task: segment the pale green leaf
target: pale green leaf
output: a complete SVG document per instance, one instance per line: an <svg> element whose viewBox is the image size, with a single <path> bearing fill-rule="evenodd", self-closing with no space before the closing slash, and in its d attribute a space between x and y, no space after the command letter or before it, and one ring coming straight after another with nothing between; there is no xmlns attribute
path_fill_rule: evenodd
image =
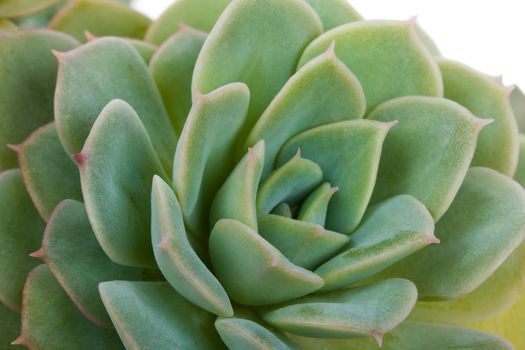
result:
<svg viewBox="0 0 525 350"><path fill-rule="evenodd" d="M153 175L159 175L165 179L167 178L155 153L145 128L134 110L123 100L113 100L103 110L93 126L82 151L76 158L80 168L82 189L89 218L96 236L102 248L113 261L125 265L140 267L150 267L155 266L151 245L150 224L151 226L150 199Z"/></svg>
<svg viewBox="0 0 525 350"><path fill-rule="evenodd" d="M225 349L219 337L213 330L215 317L211 314L194 305L176 293L168 283L158 282L141 282L114 281L101 283L99 287L103 301L127 350L149 350L166 349L169 343L169 349L192 350L215 349Z"/></svg>
<svg viewBox="0 0 525 350"><path fill-rule="evenodd" d="M275 159L281 147L288 139L300 133L321 125L345 120L362 118L365 112L366 104L360 83L348 68L336 58L332 46L325 53L314 59L303 67L294 75L290 79L273 100L252 129L246 143L247 147L264 138L266 149L264 174L268 175L274 165Z"/></svg>
<svg viewBox="0 0 525 350"><path fill-rule="evenodd" d="M358 78L363 88L367 103L367 113L383 102L396 97L412 95L435 96L443 96L443 86L438 66L420 40L414 22L382 21L359 21L341 26L322 35L311 43L302 55L299 64L299 68L324 51L334 42L336 55Z"/></svg>
<svg viewBox="0 0 525 350"><path fill-rule="evenodd" d="M391 100L377 107L368 117L372 119L387 122L396 121L400 122L390 131L385 140L372 202L376 202L400 194L409 194L415 197L427 207L436 221L443 215L450 205L463 181L473 156L479 131L490 121L478 119L465 108L454 102L439 98L416 96L409 96Z"/></svg>
<svg viewBox="0 0 525 350"><path fill-rule="evenodd" d="M217 276L233 301L246 305L268 305L286 301L311 293L322 287L323 281L319 276L292 263L275 248L250 227L238 221L227 219L221 219L216 224L210 236L209 249L212 265Z"/></svg>
<svg viewBox="0 0 525 350"><path fill-rule="evenodd" d="M326 225L328 229L343 233L350 233L355 229L361 220L370 199L374 186L384 138L394 123L383 123L367 120L352 120L325 125L315 128L298 135L288 141L283 147L278 157L277 165L280 165L289 160L300 148L302 157L318 164L322 170L325 180L339 188L330 201Z"/></svg>
<svg viewBox="0 0 525 350"><path fill-rule="evenodd" d="M326 222L326 218L330 201L334 193L338 191L338 187L331 187L329 183L325 182L312 192L303 202L297 217L298 220L320 225L324 226Z"/></svg>
<svg viewBox="0 0 525 350"><path fill-rule="evenodd" d="M154 82L150 75L145 62L131 44L121 39L109 37L97 39L75 50L58 55L60 64L55 99L55 119L60 138L67 152L73 155L79 153L87 137L94 122L106 104L114 99L122 99L131 105L136 111L149 134L162 164L167 171L171 169L177 138Z"/></svg>
<svg viewBox="0 0 525 350"><path fill-rule="evenodd" d="M374 206L367 211L362 223L350 237L350 241L344 251L315 270L325 281L324 290L333 290L353 284L376 273L431 243L439 242L434 235L434 226L432 217L424 205L409 195L400 195L384 201Z"/></svg>
<svg viewBox="0 0 525 350"><path fill-rule="evenodd" d="M371 337L380 340L384 334L392 330L406 318L416 303L417 295L416 287L412 282L402 279L389 279L380 282L356 288L306 297L278 307L264 314L263 317L266 321L284 331L299 335L323 338L338 338Z"/></svg>
<svg viewBox="0 0 525 350"><path fill-rule="evenodd" d="M2 197L0 205L0 301L13 310L19 312L21 307L22 291L27 273L38 264L37 260L28 255L37 249L43 233L45 224L34 207L32 202L24 186L19 169L0 172L0 193Z"/></svg>
<svg viewBox="0 0 525 350"><path fill-rule="evenodd" d="M306 0L311 7L315 10L323 23L324 31L327 31L341 25L356 21L362 20L363 18L349 3L347 0Z"/></svg>
<svg viewBox="0 0 525 350"><path fill-rule="evenodd" d="M472 113L481 118L490 118L495 122L483 129L480 133L472 165L477 166L489 167L510 176L514 174L517 165L519 146L518 129L508 97L510 91L505 88L492 78L458 62L439 58L438 62L443 76L445 91L445 97L455 101L469 109Z"/></svg>
<svg viewBox="0 0 525 350"><path fill-rule="evenodd" d="M245 82L251 93L249 116L244 129L246 135L265 109L293 73L301 53L308 43L321 33L321 23L315 12L302 0L267 0L263 1L253 0L234 0L225 10L209 35L197 60L193 77L193 88L205 94L231 82Z"/></svg>
<svg viewBox="0 0 525 350"><path fill-rule="evenodd" d="M171 286L190 301L204 309L221 316L233 316L233 311L228 296L219 282L200 259L192 247L187 236L180 205L171 188L159 177L155 176L153 180L151 204L152 208L152 223L151 227L153 248L156 260L164 276Z"/></svg>
<svg viewBox="0 0 525 350"><path fill-rule="evenodd" d="M16 144L21 142L35 129L53 120L53 94L57 73L57 63L50 50L70 50L79 44L74 39L66 35L45 30L30 31L0 32L0 79L1 83L0 89L0 170L17 167L16 162L16 154L7 148L7 144Z"/></svg>
<svg viewBox="0 0 525 350"><path fill-rule="evenodd" d="M8 18L13 17L19 17L28 15L39 11L47 8L51 6L60 1L61 0L2 0L0 3L0 17L4 17Z"/></svg>
<svg viewBox="0 0 525 350"><path fill-rule="evenodd" d="M24 295L22 315L22 327L21 336L16 340L17 344L25 345L32 349L52 350L67 350L71 349L82 350L105 349L109 350L124 349L115 331L96 326L85 318L71 301L46 265L39 265L29 273L24 290Z"/></svg>
<svg viewBox="0 0 525 350"><path fill-rule="evenodd" d="M233 83L220 88L208 94L196 96L194 104L186 122L176 150L173 168L173 182L175 191L181 206L185 222L191 232L202 237L206 237L209 231L208 224L210 206L216 193L224 182L235 165L234 151L238 143L238 134L245 122L250 100L250 93L245 85L240 83Z"/></svg>

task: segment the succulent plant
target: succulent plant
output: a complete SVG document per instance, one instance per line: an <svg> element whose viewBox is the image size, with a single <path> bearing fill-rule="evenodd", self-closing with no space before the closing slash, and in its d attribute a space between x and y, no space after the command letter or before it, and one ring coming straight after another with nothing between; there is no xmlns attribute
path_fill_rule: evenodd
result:
<svg viewBox="0 0 525 350"><path fill-rule="evenodd" d="M103 0L3 0L0 9L0 188L0 349L22 346L32 349L373 349L508 349L525 347L522 328L525 305L525 142L517 127L525 122L525 96L494 78L444 57L415 21L364 20L345 0L179 0L153 23L124 4Z"/></svg>

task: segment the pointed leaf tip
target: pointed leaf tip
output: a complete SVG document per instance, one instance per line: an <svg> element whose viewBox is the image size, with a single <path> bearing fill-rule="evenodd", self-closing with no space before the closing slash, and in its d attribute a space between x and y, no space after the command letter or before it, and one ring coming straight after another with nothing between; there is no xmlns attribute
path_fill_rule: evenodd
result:
<svg viewBox="0 0 525 350"><path fill-rule="evenodd" d="M43 248L41 246L41 248L34 252L29 254L29 256L42 260L46 259L45 258L45 253Z"/></svg>
<svg viewBox="0 0 525 350"><path fill-rule="evenodd" d="M7 147L17 153L21 152L22 146L19 144L7 144Z"/></svg>
<svg viewBox="0 0 525 350"><path fill-rule="evenodd" d="M382 346L384 334L378 333L379 334L374 334L373 337L377 343L377 344L380 349Z"/></svg>
<svg viewBox="0 0 525 350"><path fill-rule="evenodd" d="M85 30L87 31L84 31L84 35L87 41L90 42L98 38L96 37L98 36L96 36L89 31Z"/></svg>
<svg viewBox="0 0 525 350"><path fill-rule="evenodd" d="M427 241L431 244L437 244L441 243L441 240L435 236L433 236Z"/></svg>
<svg viewBox="0 0 525 350"><path fill-rule="evenodd" d="M79 167L82 167L84 165L87 158L86 154L80 153L76 155L75 154L74 159L75 161Z"/></svg>
<svg viewBox="0 0 525 350"><path fill-rule="evenodd" d="M59 63L62 62L63 62L64 57L65 53L57 50L51 50L53 55L54 55Z"/></svg>
<svg viewBox="0 0 525 350"><path fill-rule="evenodd" d="M26 342L25 337L21 335L13 341L12 340L11 345L15 346L18 345L24 346L27 345Z"/></svg>

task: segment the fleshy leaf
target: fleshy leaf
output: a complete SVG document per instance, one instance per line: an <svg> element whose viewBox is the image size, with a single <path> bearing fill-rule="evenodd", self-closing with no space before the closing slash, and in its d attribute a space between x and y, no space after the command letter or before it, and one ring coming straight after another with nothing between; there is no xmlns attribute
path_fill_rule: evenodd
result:
<svg viewBox="0 0 525 350"><path fill-rule="evenodd" d="M98 290L98 284L103 281L116 279L135 280L141 277L141 270L118 265L112 262L100 247L91 228L84 205L80 202L69 200L65 200L58 205L47 224L41 249L33 254L42 258L73 302L88 319L99 326L112 328L112 324L102 303Z"/></svg>
<svg viewBox="0 0 525 350"><path fill-rule="evenodd" d="M38 249L45 223L41 219L24 187L20 171L17 169L0 172L0 191L2 198L0 202L0 247L3 247L0 251L0 301L13 310L19 312L21 307L22 293L26 274L39 263L36 259L29 257L30 253Z"/></svg>
<svg viewBox="0 0 525 350"><path fill-rule="evenodd" d="M14 23L9 20L4 18L0 18L0 30L7 31L13 31L17 29L17 27Z"/></svg>
<svg viewBox="0 0 525 350"><path fill-rule="evenodd" d="M86 319L71 301L46 265L39 265L29 273L24 290L24 295L22 315L22 327L21 336L16 340L17 344L25 345L32 349L70 349L81 350L104 349L124 349L115 331L96 326ZM61 330L58 337L56 330Z"/></svg>
<svg viewBox="0 0 525 350"><path fill-rule="evenodd" d="M287 142L283 147L279 155L277 163L279 166L288 160L300 149L302 157L311 160L320 166L323 171L324 179L332 184L337 185L339 189L333 196L329 205L327 221L327 228L342 233L349 233L354 230L361 220L370 199L374 186L384 138L394 123L383 123L366 120L351 120L342 122L324 125L310 130L296 136Z"/></svg>
<svg viewBox="0 0 525 350"><path fill-rule="evenodd" d="M505 312L500 314L496 317L480 323L473 324L472 326L478 329L494 333L503 337L513 343L516 349L521 349L525 347L525 336L522 330L525 323L525 314L523 311L525 308L525 293L523 293L520 299L515 303Z"/></svg>
<svg viewBox="0 0 525 350"><path fill-rule="evenodd" d="M80 41L85 41L84 33L87 31L97 36L117 36L142 39L151 21L145 16L134 10L127 5L119 3L115 1L101 0L75 0L68 3L55 15L49 24L49 28L71 35Z"/></svg>
<svg viewBox="0 0 525 350"><path fill-rule="evenodd" d="M160 92L169 115L176 131L180 135L192 105L191 86L191 80L196 60L198 55L207 36L205 33L190 28L185 26L167 40L160 46L151 59L149 66L150 73L155 81Z"/></svg>
<svg viewBox="0 0 525 350"><path fill-rule="evenodd" d="M275 207L282 202L286 202L291 204L295 204L302 199L316 187L320 184L323 178L323 174L319 166L315 163L307 159L302 158L298 152L294 157L273 172L261 185L257 195L257 209L258 215L268 214Z"/></svg>
<svg viewBox="0 0 525 350"><path fill-rule="evenodd" d="M180 205L171 188L159 177L155 176L153 180L151 206L152 204L152 243L156 261L164 276L174 289L189 300L204 309L221 316L233 316L233 311L228 296L219 282L200 259L193 249L187 236Z"/></svg>
<svg viewBox="0 0 525 350"><path fill-rule="evenodd" d="M390 333L386 334L380 348L374 341L367 339L328 340L320 339L297 337L291 337L297 343L305 350L346 350L350 349L369 350L441 350L448 349L483 350L514 350L514 347L507 341L494 335L466 328L462 328L448 325L430 324L419 322L405 321Z"/></svg>
<svg viewBox="0 0 525 350"><path fill-rule="evenodd" d="M238 143L238 134L245 122L250 100L250 93L245 84L233 83L220 88L208 94L196 96L194 104L186 122L175 153L173 179L174 188L181 206L186 225L192 233L204 237L208 234L209 209L215 195L222 185L235 165L234 150Z"/></svg>
<svg viewBox="0 0 525 350"><path fill-rule="evenodd" d="M377 182L371 202L377 202L401 194L409 194L415 197L427 207L436 221L443 215L450 205L463 181L473 156L479 131L491 120L480 120L463 107L454 102L439 98L416 96L399 98L386 102L375 109L367 118L387 122L397 120L398 124L386 137L380 163Z"/></svg>
<svg viewBox="0 0 525 350"><path fill-rule="evenodd" d="M120 264L138 267L151 267L155 265L151 245L150 227L151 223L150 200L152 179L155 174L167 179L146 131L135 111L126 102L119 100L113 100L103 110L93 126L82 151L76 158L80 168L81 182L87 212L95 234L102 248L112 260Z"/></svg>
<svg viewBox="0 0 525 350"><path fill-rule="evenodd" d="M472 292L462 297L448 301L426 302L419 302L411 315L411 319L429 322L463 324L475 322L488 319L496 316L507 309L518 300L521 295L525 294L525 254L525 243L522 243L499 267L485 282Z"/></svg>
<svg viewBox="0 0 525 350"><path fill-rule="evenodd" d="M75 50L58 55L60 64L55 99L55 119L60 138L68 154L75 154L79 153L87 137L94 122L106 104L114 99L121 99L129 103L137 112L150 136L162 164L167 171L171 169L177 138L154 82L149 73L144 61L133 47L124 40L110 37L97 39Z"/></svg>
<svg viewBox="0 0 525 350"><path fill-rule="evenodd" d="M195 90L206 93L231 82L242 82L247 84L251 94L249 116L244 130L247 134L271 101L293 73L300 54L309 42L321 33L321 22L313 10L303 0L267 0L263 1L253 0L235 0L225 10L209 35L198 57L193 77L193 85Z"/></svg>
<svg viewBox="0 0 525 350"><path fill-rule="evenodd" d="M65 199L82 200L82 196L79 173L78 169L74 162L64 150L58 136L55 124L52 123L38 129L27 139L20 145L14 148L17 150L19 163L26 187L31 197L36 208L46 222L58 203Z"/></svg>
<svg viewBox="0 0 525 350"><path fill-rule="evenodd" d="M53 93L55 85L57 72L57 63L51 52L52 49L61 50L70 50L79 44L73 39L66 35L45 30L30 31L0 32L0 82L0 125L0 171L16 167L16 154L7 148L7 144L16 144L21 142L35 129L53 120Z"/></svg>
<svg viewBox="0 0 525 350"><path fill-rule="evenodd" d="M347 248L337 256L320 266L315 272L325 280L324 291L333 290L353 284L376 273L431 243L439 242L434 235L434 226L432 217L424 205L409 195L400 195L384 201L371 208L366 214L362 224L350 237L350 241Z"/></svg>
<svg viewBox="0 0 525 350"><path fill-rule="evenodd" d="M0 350L13 350L11 343L17 338L20 333L20 316L18 313L14 312L6 307L0 302Z"/></svg>
<svg viewBox="0 0 525 350"><path fill-rule="evenodd" d="M168 283L160 282L141 282L114 281L101 283L99 287L103 301L127 350L152 349L164 349L169 345L170 349L200 350L205 349L225 349L217 333L209 330L213 329L214 316L189 302L174 291Z"/></svg>
<svg viewBox="0 0 525 350"><path fill-rule="evenodd" d="M269 323L285 331L298 335L325 338L340 338L369 337L381 339L383 335L393 329L406 318L416 303L417 295L416 287L412 282L402 279L389 279L361 287L307 297L279 307L269 312L263 314L263 318Z"/></svg>
<svg viewBox="0 0 525 350"><path fill-rule="evenodd" d="M516 168L519 148L518 129L508 97L509 91L492 78L460 63L444 59L437 60L443 76L445 91L445 97L455 101L466 107L478 117L491 118L495 122L480 132L472 165L492 168L507 175L512 176Z"/></svg>
<svg viewBox="0 0 525 350"><path fill-rule="evenodd" d="M509 97L510 101L513 111L515 117L517 121L520 132L525 132L525 95L522 90L518 87L514 87Z"/></svg>
<svg viewBox="0 0 525 350"><path fill-rule="evenodd" d="M469 170L462 186L448 211L436 224L436 235L442 242L438 245L429 246L387 269L384 275L408 278L416 284L422 300L444 300L457 298L472 292L488 279L523 240L525 233L525 192L521 186L507 177L488 168L475 167Z"/></svg>
<svg viewBox="0 0 525 350"><path fill-rule="evenodd" d="M208 33L213 27L221 14L230 2L230 0L178 0L161 14L161 16L151 24L145 36L146 40L155 44L159 45L180 29L178 28L183 24Z"/></svg>
<svg viewBox="0 0 525 350"><path fill-rule="evenodd" d="M443 87L440 73L437 65L418 37L415 25L411 22L383 21L361 21L341 26L322 35L313 41L304 52L300 60L299 68L324 51L335 41L335 51L338 57L357 77L362 85L366 98L368 112L383 102L396 97L412 95L433 96L443 96Z"/></svg>
<svg viewBox="0 0 525 350"><path fill-rule="evenodd" d="M51 6L60 1L61 0L3 0L0 4L0 18L6 18L26 16L44 9Z"/></svg>
<svg viewBox="0 0 525 350"><path fill-rule="evenodd" d="M338 187L331 187L329 183L325 182L310 194L304 201L298 214L298 220L307 222L323 226L325 225L329 202L334 193L338 191Z"/></svg>
<svg viewBox="0 0 525 350"><path fill-rule="evenodd" d="M249 149L246 155L235 168L217 194L211 207L210 226L213 227L217 221L224 218L236 220L248 226L254 230L257 230L256 197L264 161L264 141L259 141L253 148Z"/></svg>
<svg viewBox="0 0 525 350"><path fill-rule="evenodd" d="M135 39L126 39L128 43L130 43L144 60L144 62L148 64L150 60L157 50L157 46L155 46L151 44L141 40Z"/></svg>
<svg viewBox="0 0 525 350"><path fill-rule="evenodd" d="M332 46L325 53L314 59L303 67L287 82L262 115L253 128L247 140L247 146L252 145L264 138L266 149L264 174L268 174L272 169L279 150L286 141L297 134L321 125L349 119L358 119L363 117L366 106L364 95L360 83L350 70L336 58Z"/></svg>
<svg viewBox="0 0 525 350"><path fill-rule="evenodd" d="M222 319L218 319L215 323L215 327L224 342L230 350L244 350L248 349L257 350L289 350L294 349L277 335L267 328L251 320L239 318L224 318Z"/></svg>
<svg viewBox="0 0 525 350"><path fill-rule="evenodd" d="M520 143L519 160L518 165L516 171L514 175L514 179L524 187L525 187L525 135L520 135Z"/></svg>
<svg viewBox="0 0 525 350"><path fill-rule="evenodd" d="M241 304L248 305L267 305L287 301L313 292L322 287L323 281L319 276L292 263L274 247L260 236L250 227L238 221L227 219L221 219L216 224L210 236L209 245L210 256L215 273L232 299Z"/></svg>
<svg viewBox="0 0 525 350"><path fill-rule="evenodd" d="M271 214L278 215L290 218L293 216L292 211L292 209L289 204L285 203L281 203L275 207L272 211Z"/></svg>
<svg viewBox="0 0 525 350"><path fill-rule="evenodd" d="M341 25L356 21L362 20L364 18L345 0L306 0L311 7L315 10L323 23L324 31L327 31Z"/></svg>
<svg viewBox="0 0 525 350"><path fill-rule="evenodd" d="M316 267L334 254L348 242L348 236L335 232L324 229L322 226L301 221L272 214L268 215L259 216L258 221L260 235L276 248L293 263L307 269L311 269Z"/></svg>

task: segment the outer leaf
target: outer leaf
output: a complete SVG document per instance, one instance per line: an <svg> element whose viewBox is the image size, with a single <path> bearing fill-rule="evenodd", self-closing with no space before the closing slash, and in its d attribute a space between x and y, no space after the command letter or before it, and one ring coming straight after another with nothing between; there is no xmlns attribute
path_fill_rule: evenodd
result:
<svg viewBox="0 0 525 350"><path fill-rule="evenodd" d="M464 324L488 319L496 316L507 309L518 300L525 291L525 251L525 243L522 243L499 267L485 282L472 292L462 297L448 301L426 302L419 302L411 316L412 319L430 322Z"/></svg>
<svg viewBox="0 0 525 350"><path fill-rule="evenodd" d="M298 216L298 220L304 221L323 226L325 225L329 202L334 193L338 191L339 187L331 187L329 183L326 182L321 185L306 198L301 206Z"/></svg>
<svg viewBox="0 0 525 350"><path fill-rule="evenodd" d="M358 119L363 117L366 106L364 95L360 83L350 70L336 58L332 46L325 53L314 59L302 68L287 82L262 115L252 130L247 140L247 145L252 145L264 138L266 147L265 164L264 172L266 176L271 171L280 148L288 139L300 133L321 125L349 119Z"/></svg>
<svg viewBox="0 0 525 350"><path fill-rule="evenodd" d="M149 66L149 70L158 87L169 115L177 133L180 135L187 117L192 105L191 88L191 80L196 60L203 44L207 36L205 33L184 26L160 46L151 59ZM177 1L175 5L180 3L182 1Z"/></svg>
<svg viewBox="0 0 525 350"><path fill-rule="evenodd" d="M415 286L411 281L400 279L390 279L362 287L304 298L296 302L275 309L262 315L264 319L271 324L293 334L323 338L337 338L368 337L376 338L380 342L384 334L392 330L407 317L415 304L417 297L417 291Z"/></svg>
<svg viewBox="0 0 525 350"><path fill-rule="evenodd" d="M24 295L22 315L22 334L16 341L17 344L22 344L32 349L54 349L58 350L75 349L81 350L104 349L123 349L122 345L114 331L98 327L94 325L84 317L67 296L46 265L39 265L29 273L24 290ZM60 329L60 336L56 335L56 329Z"/></svg>
<svg viewBox="0 0 525 350"><path fill-rule="evenodd" d="M327 31L338 26L363 19L361 15L345 0L306 0L309 4L317 13L323 23L324 31Z"/></svg>
<svg viewBox="0 0 525 350"><path fill-rule="evenodd" d="M215 322L215 326L225 344L227 345L229 350L243 350L247 349L260 350L288 350L293 349L283 339L268 329L253 321L240 318L228 318L224 319L219 319Z"/></svg>
<svg viewBox="0 0 525 350"><path fill-rule="evenodd" d="M400 194L409 194L415 197L427 207L436 221L443 215L450 205L463 181L473 156L479 131L490 121L478 119L463 107L451 101L438 98L409 96L391 100L379 106L370 114L368 118L386 122L398 120L399 124L387 135L381 158L377 182L374 192L372 203Z"/></svg>
<svg viewBox="0 0 525 350"><path fill-rule="evenodd" d="M29 29L42 28L42 29L47 28L49 23L52 18L65 4L69 0L60 0L53 5L37 12L27 15L20 17L14 19L15 24L20 28L25 28Z"/></svg>
<svg viewBox="0 0 525 350"><path fill-rule="evenodd" d="M507 177L487 168L471 168L468 173L462 186L450 208L436 226L436 233L442 244L430 246L410 256L386 271L385 275L404 277L413 281L417 285L421 300L438 300L458 298L472 292L488 279L523 240L525 233L525 191L516 183ZM464 254L468 251L474 254Z"/></svg>
<svg viewBox="0 0 525 350"><path fill-rule="evenodd" d="M2 198L0 202L0 247L3 247L0 251L0 301L13 310L19 312L21 307L22 291L26 274L37 265L37 260L29 257L29 253L37 249L44 229L44 223L36 211L30 198L24 187L19 169L0 172L0 191Z"/></svg>
<svg viewBox="0 0 525 350"><path fill-rule="evenodd" d="M103 301L127 350L164 349L169 345L170 349L198 350L205 349L221 349L225 348L217 334L212 331L214 319L213 315L199 308L177 294L169 284L160 282L138 282L115 281L101 283L99 287Z"/></svg>
<svg viewBox="0 0 525 350"><path fill-rule="evenodd" d="M525 135L520 135L520 143L519 160L518 165L516 171L514 175L514 179L524 187L525 187Z"/></svg>
<svg viewBox="0 0 525 350"><path fill-rule="evenodd" d="M525 313L522 312L525 308L525 294L522 294L521 298L510 307L506 312L499 315L499 316L487 321L475 324L473 326L479 329L498 334L513 343L516 349L522 349L525 345L525 339L522 330L523 324L525 324Z"/></svg>
<svg viewBox="0 0 525 350"><path fill-rule="evenodd" d="M400 195L380 203L370 209L359 228L352 234L346 249L337 256L320 266L315 272L325 280L324 290L333 290L353 284L376 273L431 243L439 242L434 235L434 226L432 217L424 205L411 196L405 195Z"/></svg>
<svg viewBox="0 0 525 350"><path fill-rule="evenodd" d="M135 111L126 103L120 100L114 100L106 106L93 126L82 152L76 158L79 164L83 194L89 218L96 236L102 248L111 259L119 264L141 267L150 267L155 265L152 250L145 247L151 247L150 225L151 221L150 208L151 180L155 174L166 178L146 131Z"/></svg>
<svg viewBox="0 0 525 350"><path fill-rule="evenodd" d="M58 203L65 199L69 199L82 200L79 172L78 169L73 161L64 150L58 136L55 124L51 123L33 132L29 138L24 141L24 143L16 147L18 154L19 163L25 184L36 208L44 220L47 221Z"/></svg>
<svg viewBox="0 0 525 350"><path fill-rule="evenodd" d="M312 161L319 165L323 172L325 180L338 186L338 190L330 201L327 220L327 228L342 233L349 233L353 231L361 220L370 199L375 182L383 141L387 133L395 123L382 123L365 120L354 120L325 125L305 132L294 137L284 145L279 155L277 162L278 166L288 160L300 149L303 157Z"/></svg>
<svg viewBox="0 0 525 350"><path fill-rule="evenodd" d="M16 167L16 154L6 147L7 144L14 144L22 142L34 129L47 123L53 119L53 92L56 80L57 64L51 53L51 49L70 50L78 44L75 40L65 35L45 30L37 31L17 31L12 33L0 32L0 79L1 83L0 88L0 170Z"/></svg>
<svg viewBox="0 0 525 350"><path fill-rule="evenodd" d="M444 325L431 324L407 321L385 336L381 350L441 350L448 349L483 350L514 350L513 346L507 341L494 335L477 331L470 329ZM358 349L361 350L377 350L378 346L374 342L367 339L337 340L325 340L309 338L293 337L293 340L303 347L304 350L323 350L327 349L338 350Z"/></svg>
<svg viewBox="0 0 525 350"><path fill-rule="evenodd" d="M245 84L235 83L220 88L206 95L197 96L185 126L176 150L174 161L173 183L187 225L190 231L199 236L204 237L210 232L207 223L209 216L209 209L215 195L228 176L235 164L234 149L238 142L238 134L245 122L250 100L250 94Z"/></svg>
<svg viewBox="0 0 525 350"><path fill-rule="evenodd" d="M300 221L290 218L271 214L258 217L259 231L260 235L275 247L294 264L309 269L314 268L330 257L346 244L349 240L348 236L335 232L324 229L322 226Z"/></svg>
<svg viewBox="0 0 525 350"><path fill-rule="evenodd" d="M263 1L253 0L234 0L223 13L207 39L197 60L193 77L193 87L199 91L206 93L232 82L243 82L247 84L251 93L249 116L244 131L248 132L274 97L292 74L300 54L306 45L321 32L321 23L314 11L303 0L267 0Z"/></svg>
<svg viewBox="0 0 525 350"><path fill-rule="evenodd" d="M151 21L145 16L135 11L127 5L119 3L115 1L101 0L73 0L66 4L53 18L49 24L49 28L66 33L71 35L80 41L85 41L84 33L88 31L98 36L118 36L142 39Z"/></svg>
<svg viewBox="0 0 525 350"><path fill-rule="evenodd" d="M439 68L420 40L413 22L379 21L361 21L341 26L322 35L313 41L304 52L299 63L299 68L325 50L335 41L335 50L338 58L349 67L352 72L356 75L362 85L366 98L368 112L383 102L396 97L412 95L435 96L442 96L443 88Z"/></svg>
<svg viewBox="0 0 525 350"><path fill-rule="evenodd" d="M59 54L60 65L55 98L55 117L60 138L68 154L75 154L79 153L88 135L93 124L104 106L113 99L122 99L130 104L138 113L153 142L160 159L166 170L171 169L177 139L166 112L154 82L150 76L144 61L133 47L123 40L115 38L103 38L93 41L77 49L64 54Z"/></svg>
<svg viewBox="0 0 525 350"><path fill-rule="evenodd" d="M518 158L519 145L517 125L508 98L508 91L492 78L460 63L440 58L439 64L443 77L445 89L445 97L454 100L467 108L478 117L494 118L494 123L483 130L480 134L472 164L476 166L482 166L491 168L510 176L514 174Z"/></svg>
<svg viewBox="0 0 525 350"><path fill-rule="evenodd" d="M13 350L13 347L9 344L19 335L20 329L20 315L14 312L6 307L0 302L0 350Z"/></svg>
<svg viewBox="0 0 525 350"><path fill-rule="evenodd" d="M44 9L51 6L61 0L3 0L0 4L0 18L4 17L8 18L25 16Z"/></svg>
<svg viewBox="0 0 525 350"><path fill-rule="evenodd" d="M210 216L210 226L213 227L217 221L224 218L236 220L248 226L254 230L257 230L256 197L263 166L264 158L264 141L260 141L254 147L249 149L247 155L243 158L232 172L217 194L212 204Z"/></svg>
<svg viewBox="0 0 525 350"><path fill-rule="evenodd" d="M320 184L323 178L322 170L317 164L307 159L302 158L299 151L294 157L273 172L262 184L257 195L257 209L258 215L269 214L280 202L295 204L302 199L318 185Z"/></svg>
<svg viewBox="0 0 525 350"><path fill-rule="evenodd" d="M515 117L517 121L520 132L525 132L525 95L519 87L515 87L509 97L510 101L513 111Z"/></svg>
<svg viewBox="0 0 525 350"><path fill-rule="evenodd" d="M211 260L216 274L232 299L244 305L267 305L287 301L314 292L323 286L323 279L311 272L293 264L287 259L274 247L260 236L250 227L238 221L227 219L221 219L215 226L210 236L209 246Z"/></svg>
<svg viewBox="0 0 525 350"><path fill-rule="evenodd" d="M184 24L205 32L209 32L213 27L215 23L231 0L178 0L172 5L156 20L150 26L145 36L146 40L155 44L160 45L174 33L179 29L180 25Z"/></svg>
<svg viewBox="0 0 525 350"><path fill-rule="evenodd" d="M171 188L159 177L155 176L153 180L151 206L152 204L152 242L156 260L163 274L172 287L189 300L204 309L221 316L232 316L233 312L231 304L227 294L219 282L197 255L193 249L187 236L180 206Z"/></svg>
<svg viewBox="0 0 525 350"><path fill-rule="evenodd" d="M14 23L7 19L3 18L1 18L0 21L0 30L7 31L13 31L17 29L17 27Z"/></svg>
<svg viewBox="0 0 525 350"><path fill-rule="evenodd" d="M135 280L141 277L141 270L126 267L113 263L100 247L91 228L84 205L79 202L71 200L65 200L58 205L47 224L41 249L31 255L43 259L58 281L74 303L85 316L94 323L100 326L112 328L112 324L103 305L98 292L98 286L99 282L116 279Z"/></svg>

